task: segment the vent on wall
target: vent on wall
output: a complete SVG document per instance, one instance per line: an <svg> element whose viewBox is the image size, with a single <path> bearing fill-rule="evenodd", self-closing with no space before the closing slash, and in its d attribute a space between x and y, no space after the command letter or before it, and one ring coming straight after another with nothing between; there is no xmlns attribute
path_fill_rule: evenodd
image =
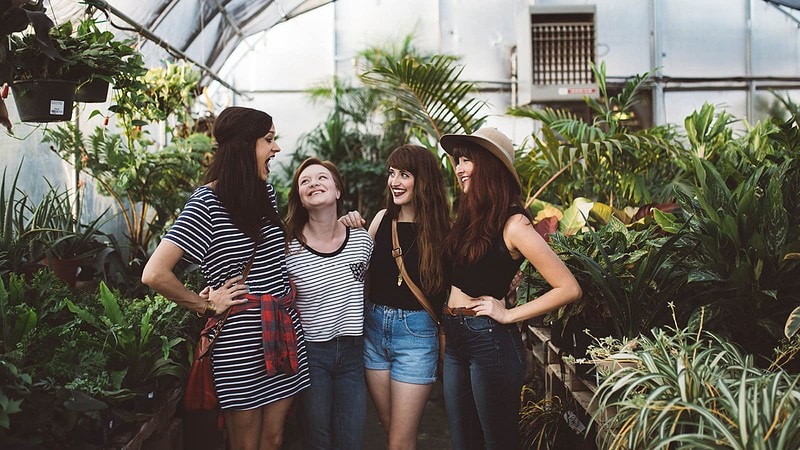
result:
<svg viewBox="0 0 800 450"><path fill-rule="evenodd" d="M519 67L523 70L530 70L530 101L535 103L579 100L586 96L596 97L600 94L589 63L595 63L596 51L595 10L594 5L566 7L552 7L530 6L530 68Z"/></svg>

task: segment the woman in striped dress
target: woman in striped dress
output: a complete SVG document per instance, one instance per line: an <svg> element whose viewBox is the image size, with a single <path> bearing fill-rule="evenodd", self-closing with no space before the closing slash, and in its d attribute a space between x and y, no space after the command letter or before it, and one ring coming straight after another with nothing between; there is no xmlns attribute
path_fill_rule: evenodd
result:
<svg viewBox="0 0 800 450"><path fill-rule="evenodd" d="M142 281L166 297L189 309L214 316L233 308L212 351L214 381L232 449L255 450L278 449L282 443L284 422L294 396L309 386L304 337L299 317L295 309L285 261L286 240L283 223L278 215L274 189L267 182L270 161L281 149L275 141L275 127L269 114L249 108L228 107L215 120L214 133L218 148L205 177L206 184L195 191L176 221L145 266ZM189 291L171 271L181 259L198 264L210 288L201 294ZM243 283L242 276L252 256L254 261Z"/></svg>
<svg viewBox="0 0 800 450"><path fill-rule="evenodd" d="M288 201L287 229L292 238L287 257L289 275L297 290L297 306L300 311L307 344L312 387L301 394L300 401L304 417L302 421L304 448L308 450L360 450L363 446L367 396L364 378L363 347L364 313L364 280L372 249L372 240L364 228L349 229L337 221L343 187L339 171L333 163L309 157L295 171Z"/></svg>

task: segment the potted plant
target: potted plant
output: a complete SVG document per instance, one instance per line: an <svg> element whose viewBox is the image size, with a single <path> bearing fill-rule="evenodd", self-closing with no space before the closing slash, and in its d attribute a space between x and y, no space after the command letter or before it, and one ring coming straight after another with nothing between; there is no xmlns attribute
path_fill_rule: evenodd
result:
<svg viewBox="0 0 800 450"><path fill-rule="evenodd" d="M70 66L67 76L75 79L79 82L75 97L75 101L91 103L105 102L108 95L109 84L113 84L117 89L128 87L135 80L146 72L142 56L133 47L133 40L117 40L112 32L99 30L95 20L90 18L81 21L73 32L78 41L71 41L78 44L74 50L80 57L81 63Z"/></svg>
<svg viewBox="0 0 800 450"><path fill-rule="evenodd" d="M0 61L0 82L10 84L21 120L43 122L71 120L76 81L63 78L66 67L73 62L63 56L59 50L60 45L51 34L55 29L49 19L40 24L36 33L10 34L3 37L8 51ZM47 36L47 44L42 43L42 36Z"/></svg>
<svg viewBox="0 0 800 450"><path fill-rule="evenodd" d="M81 21L75 29L70 21L56 26L45 27L51 45L43 45L40 37L43 33L41 27L38 33L13 33L4 37L10 51L0 61L0 82L10 83L21 120L41 122L66 121L71 119L76 87L81 87L80 101L105 101L108 89L101 84L109 82L124 84L144 71L142 56L132 48L129 41L119 41L114 39L113 33L100 31L92 18ZM84 97L85 89L99 83L102 91L92 97Z"/></svg>
<svg viewBox="0 0 800 450"><path fill-rule="evenodd" d="M103 235L99 228L104 224L105 211L89 223L81 223L79 215L74 215L72 210L73 200L69 191L60 189L48 183L50 188L41 201L32 211L30 221L32 239L31 246L31 253L40 259L46 257L48 266L69 286L75 287L78 273L82 266L88 266L92 258L102 251L107 246L97 238Z"/></svg>

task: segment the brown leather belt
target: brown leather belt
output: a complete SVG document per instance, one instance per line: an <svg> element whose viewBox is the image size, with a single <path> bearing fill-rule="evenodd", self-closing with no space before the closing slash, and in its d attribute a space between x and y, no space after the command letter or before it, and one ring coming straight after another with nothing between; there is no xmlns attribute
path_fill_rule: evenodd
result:
<svg viewBox="0 0 800 450"><path fill-rule="evenodd" d="M462 316L474 316L477 314L475 310L467 307L461 307L451 308L444 304L443 309L444 314L455 317Z"/></svg>

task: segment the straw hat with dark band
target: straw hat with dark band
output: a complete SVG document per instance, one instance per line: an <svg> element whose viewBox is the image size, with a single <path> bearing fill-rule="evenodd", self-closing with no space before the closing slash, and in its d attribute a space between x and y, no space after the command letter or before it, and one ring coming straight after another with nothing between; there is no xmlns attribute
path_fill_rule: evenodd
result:
<svg viewBox="0 0 800 450"><path fill-rule="evenodd" d="M471 134L448 134L441 137L440 144L448 154L452 154L454 149L464 144L474 144L487 150L502 161L521 188L522 186L515 168L513 164L515 154L512 142L508 137L495 128L484 127Z"/></svg>

